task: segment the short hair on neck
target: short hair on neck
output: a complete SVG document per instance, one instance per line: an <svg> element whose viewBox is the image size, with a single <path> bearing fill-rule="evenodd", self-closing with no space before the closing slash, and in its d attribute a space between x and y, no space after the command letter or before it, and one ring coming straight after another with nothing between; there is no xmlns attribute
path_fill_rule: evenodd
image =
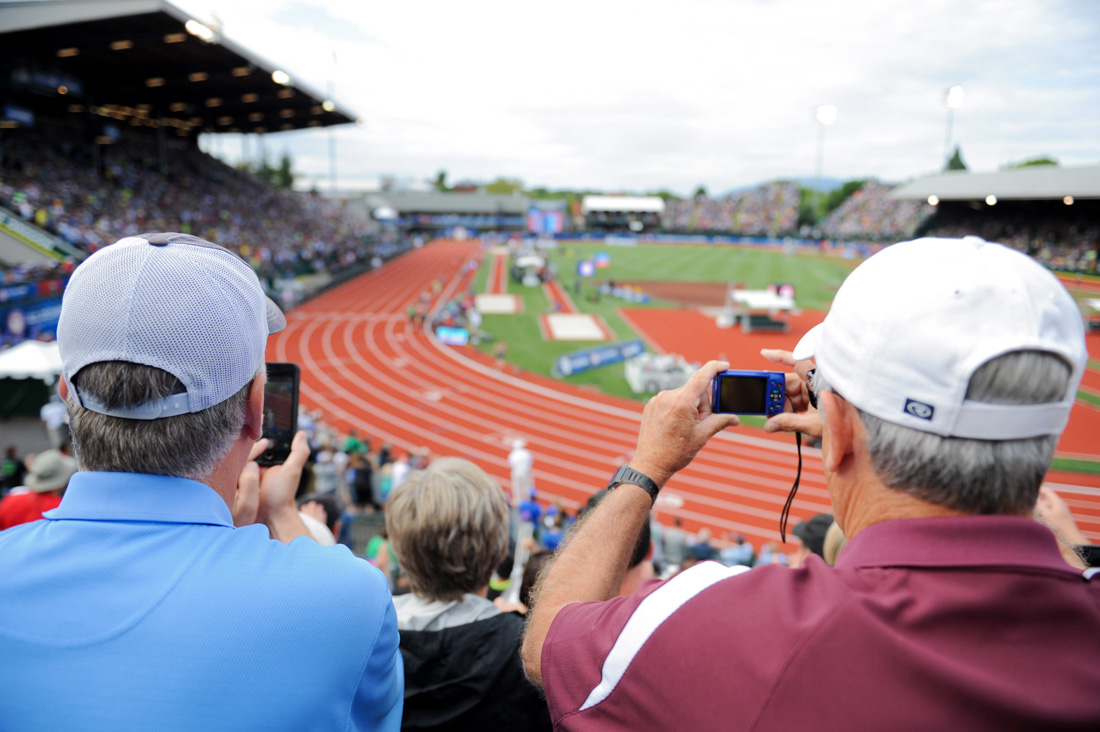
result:
<svg viewBox="0 0 1100 732"><path fill-rule="evenodd" d="M442 458L433 461L428 468L411 472L390 495L386 510L386 527L394 552L408 576L413 590L418 595L431 600L450 601L487 586L493 572L503 559L509 543L509 511L502 488L482 469L470 461L459 458Z"/></svg>
<svg viewBox="0 0 1100 732"><path fill-rule="evenodd" d="M72 389L66 403L73 440L74 455L81 470L141 473L197 479L210 475L218 464L228 453L244 425L247 413L248 395L252 385L250 380L243 388L226 400L203 411L150 420L140 420L108 416L84 408ZM187 390L174 375L155 367L120 361L109 361L87 365L70 379L71 386L103 402L110 408L134 407Z"/></svg>
<svg viewBox="0 0 1100 732"><path fill-rule="evenodd" d="M942 436L897 425L857 409L866 433L866 440L873 469L884 485L937 505L970 514L1024 514L1033 510L1043 478L1050 466L1059 435L1007 440L984 440ZM1008 353L991 359L976 370L969 383L966 398L974 402L1023 405L1056 402L1064 397L1072 372L1071 366L1059 356L1041 351L1025 350ZM819 391L831 389L818 368L813 385Z"/></svg>

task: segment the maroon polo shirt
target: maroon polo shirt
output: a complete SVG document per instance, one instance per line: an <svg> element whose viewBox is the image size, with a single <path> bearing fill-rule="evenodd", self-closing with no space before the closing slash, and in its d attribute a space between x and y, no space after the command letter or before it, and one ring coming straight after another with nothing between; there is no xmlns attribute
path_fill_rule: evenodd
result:
<svg viewBox="0 0 1100 732"><path fill-rule="evenodd" d="M1064 562L1050 530L1029 519L1010 516L893 520L871 526L852 538L834 569L813 555L800 570L773 564L745 572L704 561L667 582L649 582L634 596L566 606L551 625L540 662L552 719L560 730L664 729L687 730L1100 730L1100 579L1091 582Z"/></svg>

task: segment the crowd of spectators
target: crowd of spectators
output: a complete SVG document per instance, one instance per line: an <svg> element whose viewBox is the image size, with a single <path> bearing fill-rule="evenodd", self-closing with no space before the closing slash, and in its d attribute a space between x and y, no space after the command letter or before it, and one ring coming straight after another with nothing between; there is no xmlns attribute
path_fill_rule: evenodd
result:
<svg viewBox="0 0 1100 732"><path fill-rule="evenodd" d="M151 231L177 231L194 234L236 252L254 267L269 293L278 295L282 305L293 306L301 295L290 285L295 277L320 273L333 274L377 257L386 258L410 245L396 234L377 235L369 218L350 209L345 202L278 189L199 150L195 145L176 140L168 141L167 171L162 173L155 138L136 134L117 144L100 147L100 168L72 130L43 121L38 127L6 131L0 158L0 204L88 254L125 236ZM4 277L36 276L5 271Z"/></svg>
<svg viewBox="0 0 1100 732"><path fill-rule="evenodd" d="M75 259L67 259L61 262L16 264L0 270L0 285L34 284L50 280L59 280L69 277L76 265Z"/></svg>
<svg viewBox="0 0 1100 732"><path fill-rule="evenodd" d="M1049 268L1056 270L1096 274L1100 249L1100 220L1085 213L1068 213L1063 205L1043 213L1025 210L1006 211L1007 205L997 205L1002 211L990 212L988 208L952 207L951 211L937 219L929 233L934 236L955 237L974 235L1012 247L1033 257Z"/></svg>
<svg viewBox="0 0 1100 732"><path fill-rule="evenodd" d="M871 179L846 199L821 222L818 228L820 235L828 238L844 240L860 239L887 240L894 241L912 236L921 224L933 214L935 209L924 201L897 200L891 199L888 194L895 187Z"/></svg>
<svg viewBox="0 0 1100 732"><path fill-rule="evenodd" d="M683 233L729 233L747 236L775 236L793 233L797 229L800 189L796 183L777 181L749 190L732 193L722 198L714 199L703 196L670 202L666 215L666 230Z"/></svg>

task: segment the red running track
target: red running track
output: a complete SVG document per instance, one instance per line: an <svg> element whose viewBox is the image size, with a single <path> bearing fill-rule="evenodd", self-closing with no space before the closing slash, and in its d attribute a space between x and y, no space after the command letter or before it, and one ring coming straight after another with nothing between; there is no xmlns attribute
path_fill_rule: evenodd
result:
<svg viewBox="0 0 1100 732"><path fill-rule="evenodd" d="M494 254L491 259L491 267L487 281L487 294L507 294L507 283L508 269L507 264L508 258L508 254Z"/></svg>
<svg viewBox="0 0 1100 732"><path fill-rule="evenodd" d="M529 374L493 368L492 360L473 349L441 346L427 333L412 329L401 307L441 276L447 284L438 299L444 301L469 283L459 272L479 246L469 242L440 242L418 249L315 299L288 314L288 327L268 341L269 359L294 361L302 365L302 401L309 409L321 409L336 429L358 428L364 435L408 449L426 446L436 455L455 455L474 460L506 487L511 487L506 459L511 438L524 437L535 457L535 481L544 500L558 498L574 509L605 484L614 468L626 461L634 446L642 405ZM726 531L739 531L756 544L778 540L778 516L795 474L797 460L792 437L765 435L761 430L737 429L720 434L705 447L693 464L672 479L663 494L683 505L660 508L662 521L679 515L688 531L707 526L719 537ZM830 510L818 450L804 448L802 483L791 513L798 519ZM1100 524L1084 528L1100 531Z"/></svg>
<svg viewBox="0 0 1100 732"><path fill-rule="evenodd" d="M543 284L543 290L552 305L557 304L555 311L565 314L575 314L579 312L568 293L558 280L551 279Z"/></svg>

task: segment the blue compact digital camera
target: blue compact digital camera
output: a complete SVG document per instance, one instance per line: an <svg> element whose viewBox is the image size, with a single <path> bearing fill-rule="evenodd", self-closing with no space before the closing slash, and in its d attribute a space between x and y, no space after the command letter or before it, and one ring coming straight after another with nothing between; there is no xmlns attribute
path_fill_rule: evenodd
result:
<svg viewBox="0 0 1100 732"><path fill-rule="evenodd" d="M785 377L783 373L776 372L741 370L726 370L716 375L712 384L712 412L748 415L759 415L772 416L780 413L784 410L785 398Z"/></svg>

